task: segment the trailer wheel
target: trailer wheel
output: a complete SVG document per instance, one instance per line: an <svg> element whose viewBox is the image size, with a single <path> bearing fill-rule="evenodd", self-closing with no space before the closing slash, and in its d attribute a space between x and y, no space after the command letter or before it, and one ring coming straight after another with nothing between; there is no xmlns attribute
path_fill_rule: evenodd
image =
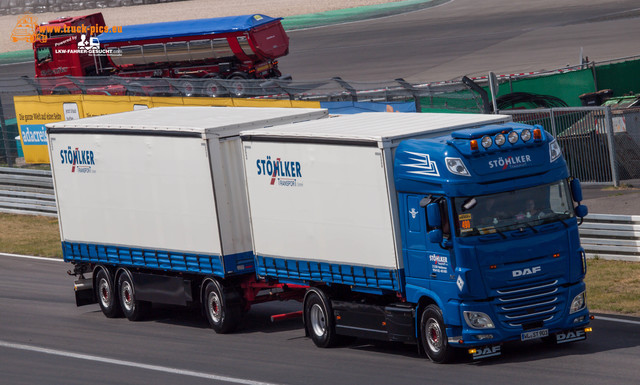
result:
<svg viewBox="0 0 640 385"><path fill-rule="evenodd" d="M135 290L133 282L127 272L123 272L118 279L118 287L119 299L124 315L131 321L138 321L144 318L147 314L151 304L150 302L135 300Z"/></svg>
<svg viewBox="0 0 640 385"><path fill-rule="evenodd" d="M118 301L118 296L115 290L114 285L108 272L104 269L100 269L96 275L95 282L97 283L95 287L99 305L104 315L109 318L114 318L122 316L122 311Z"/></svg>
<svg viewBox="0 0 640 385"><path fill-rule="evenodd" d="M181 81L178 86L178 87L182 94L186 97L191 97L196 96L198 95L198 91L196 86L193 80L192 79L188 79L188 80Z"/></svg>
<svg viewBox="0 0 640 385"><path fill-rule="evenodd" d="M431 304L426 307L423 312L421 318L421 343L430 360L436 363L444 363L450 360L454 354L454 349L449 345L446 333L446 330L441 310L438 306Z"/></svg>
<svg viewBox="0 0 640 385"><path fill-rule="evenodd" d="M229 88L233 96L238 97L242 97L246 95L247 91L247 76L243 73L233 73L229 78L231 81Z"/></svg>
<svg viewBox="0 0 640 385"><path fill-rule="evenodd" d="M308 298L306 299L304 308L305 326L309 333L312 340L316 346L323 348L328 348L336 345L338 340L333 319L333 314L329 300L324 296L314 291L308 293Z"/></svg>
<svg viewBox="0 0 640 385"><path fill-rule="evenodd" d="M207 96L210 97L218 97L223 95L227 93L226 92L215 80L210 80L206 82L205 82L203 87L204 91L203 93Z"/></svg>
<svg viewBox="0 0 640 385"><path fill-rule="evenodd" d="M241 318L242 309L238 301L234 301L235 293L226 292L220 283L214 280L209 280L205 287L203 299L203 304L206 316L212 328L216 333L225 334L235 330Z"/></svg>

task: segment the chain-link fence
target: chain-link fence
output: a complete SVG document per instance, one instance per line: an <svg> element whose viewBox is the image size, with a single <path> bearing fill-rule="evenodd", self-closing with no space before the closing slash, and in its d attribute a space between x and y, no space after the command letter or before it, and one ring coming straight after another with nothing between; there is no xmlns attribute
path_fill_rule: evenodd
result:
<svg viewBox="0 0 640 385"><path fill-rule="evenodd" d="M640 179L640 146L638 142L640 135L640 125L638 121L639 112L635 110L622 110L612 111L610 107L586 107L572 108L563 108L509 111L501 111L501 113L511 114L516 122L531 124L539 124L556 137L562 149L570 170L570 174L584 182L599 183L611 183L618 187L620 180Z"/></svg>
<svg viewBox="0 0 640 385"><path fill-rule="evenodd" d="M13 97L19 95L82 94L105 95L168 96L185 97L273 99L330 102L340 101L355 102L415 102L417 112L438 111L483 112L487 107L481 96L462 82L449 82L410 84L402 79L384 82L358 82L346 81L338 77L330 79L313 81L297 81L278 79L263 80L203 78L128 78L116 76L108 77L79 77L45 78L41 79L25 77L0 79L0 120L2 124L0 136L0 164L12 166L20 148L16 146L15 137L19 135L16 123Z"/></svg>

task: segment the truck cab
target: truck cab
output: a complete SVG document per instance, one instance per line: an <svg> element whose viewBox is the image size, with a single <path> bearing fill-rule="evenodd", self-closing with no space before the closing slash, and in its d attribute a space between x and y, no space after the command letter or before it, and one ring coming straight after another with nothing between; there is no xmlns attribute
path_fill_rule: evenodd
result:
<svg viewBox="0 0 640 385"><path fill-rule="evenodd" d="M418 309L432 303L441 309L442 325L426 320L416 324L427 343L425 348L436 361L448 351L448 347L468 347L476 359L500 354L500 343L511 340L528 340L542 337L558 343L586 339L585 327L589 322L583 278L586 272L585 254L579 243L578 218L586 215L586 207L579 205L581 194L578 180L569 180L567 168L556 140L540 126L507 123L457 131L433 139L415 139L403 141L396 150L394 165L395 184L398 194L404 264L405 293L408 303L421 304Z"/></svg>

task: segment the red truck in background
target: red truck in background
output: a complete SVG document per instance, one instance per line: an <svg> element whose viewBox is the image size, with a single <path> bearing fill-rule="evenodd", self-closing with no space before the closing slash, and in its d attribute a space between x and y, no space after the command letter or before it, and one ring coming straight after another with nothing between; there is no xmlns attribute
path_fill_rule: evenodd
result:
<svg viewBox="0 0 640 385"><path fill-rule="evenodd" d="M85 16L60 18L38 26L35 33L45 37L34 42L35 74L42 92L55 94L80 93L119 95L161 95L178 91L185 96L219 96L225 91L237 96L245 94L245 79L258 79L277 78L282 76L276 59L288 54L289 39L280 22L281 18L273 18L259 14L145 24L116 27L107 27L101 12ZM110 76L113 82L91 82L92 77ZM148 82L148 78L160 78L167 81ZM221 90L221 83L227 84L226 90Z"/></svg>

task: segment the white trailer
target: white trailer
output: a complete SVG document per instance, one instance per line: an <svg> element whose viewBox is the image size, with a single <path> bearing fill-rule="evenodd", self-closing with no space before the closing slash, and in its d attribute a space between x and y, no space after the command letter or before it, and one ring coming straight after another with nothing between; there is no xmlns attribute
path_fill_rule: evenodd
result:
<svg viewBox="0 0 640 385"><path fill-rule="evenodd" d="M206 290L205 276L215 284L227 277L254 275L254 268L239 131L327 117L327 110L314 109L192 107L165 107L56 123L47 125L64 260L75 264L79 274L92 270L94 280L82 280L77 287L91 289L78 292L79 303L92 302L94 292L107 317L119 314L121 308L130 319L141 317L141 308L150 302L181 304L198 301L198 289ZM212 299L211 306L221 299Z"/></svg>
<svg viewBox="0 0 640 385"><path fill-rule="evenodd" d="M383 289L399 291L400 277L403 267L400 242L398 207L393 175L393 154L400 141L441 136L457 130L507 122L511 118L503 115L428 114L398 114L362 113L242 132L243 147L250 209L253 245L258 276L290 281L337 283L349 285L374 292ZM430 171L428 162L421 165L424 172Z"/></svg>

